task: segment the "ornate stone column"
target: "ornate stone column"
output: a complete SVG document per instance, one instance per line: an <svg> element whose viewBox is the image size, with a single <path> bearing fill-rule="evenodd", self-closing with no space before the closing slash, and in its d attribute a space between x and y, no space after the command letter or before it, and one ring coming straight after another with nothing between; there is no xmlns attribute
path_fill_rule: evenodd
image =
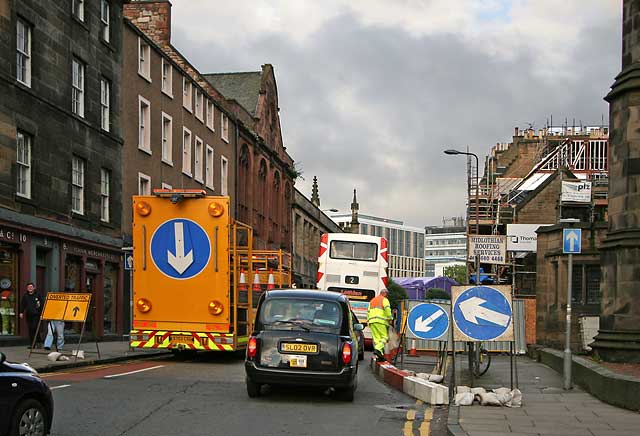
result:
<svg viewBox="0 0 640 436"><path fill-rule="evenodd" d="M610 103L610 136L608 210L609 216L608 231L601 254L602 276L601 284L602 296L599 334L592 346L597 356L607 361L630 362L640 362L640 0L623 0L623 24L622 69L605 100Z"/></svg>

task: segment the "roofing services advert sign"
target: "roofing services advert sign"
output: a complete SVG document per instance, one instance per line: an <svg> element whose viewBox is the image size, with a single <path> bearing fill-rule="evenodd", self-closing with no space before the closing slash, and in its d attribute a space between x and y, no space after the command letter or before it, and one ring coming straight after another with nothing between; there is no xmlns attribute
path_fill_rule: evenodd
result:
<svg viewBox="0 0 640 436"><path fill-rule="evenodd" d="M469 241L469 256L468 260L471 262L475 261L476 256L480 256L480 263L495 264L506 264L506 235L468 235Z"/></svg>
<svg viewBox="0 0 640 436"><path fill-rule="evenodd" d="M592 188L591 182L573 182L563 181L562 185L561 202L574 202L591 203L591 198Z"/></svg>

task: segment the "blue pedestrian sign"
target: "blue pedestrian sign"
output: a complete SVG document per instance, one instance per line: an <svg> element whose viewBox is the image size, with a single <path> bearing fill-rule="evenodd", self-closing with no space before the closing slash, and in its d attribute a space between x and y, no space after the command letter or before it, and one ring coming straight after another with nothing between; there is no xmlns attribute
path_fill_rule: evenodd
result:
<svg viewBox="0 0 640 436"><path fill-rule="evenodd" d="M442 339L447 340L446 335L449 328L449 315L443 308L438 305L430 303L422 303L413 307L408 314L407 325L415 337L420 339L435 340Z"/></svg>
<svg viewBox="0 0 640 436"><path fill-rule="evenodd" d="M162 273L171 278L180 280L193 278L201 272L208 264L211 253L211 247L208 235L200 225L193 221L183 218L169 220L160 225L152 235L150 251L152 259L155 265Z"/></svg>
<svg viewBox="0 0 640 436"><path fill-rule="evenodd" d="M454 340L469 341L492 341L497 339L511 341L513 337L512 306L509 286L475 286L470 288L460 287L453 292L453 318L455 327L454 334Z"/></svg>
<svg viewBox="0 0 640 436"><path fill-rule="evenodd" d="M577 254L581 253L581 229L576 229L571 228L567 229L563 229L563 253L568 254Z"/></svg>

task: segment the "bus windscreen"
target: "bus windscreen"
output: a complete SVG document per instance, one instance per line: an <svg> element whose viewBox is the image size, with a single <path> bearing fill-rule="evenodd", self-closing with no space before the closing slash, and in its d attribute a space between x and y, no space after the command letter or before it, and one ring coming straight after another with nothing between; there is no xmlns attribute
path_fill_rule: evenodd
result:
<svg viewBox="0 0 640 436"><path fill-rule="evenodd" d="M330 257L334 259L352 260L363 261L368 261L372 262L377 260L378 254L378 247L376 243L358 242L333 240L330 244Z"/></svg>

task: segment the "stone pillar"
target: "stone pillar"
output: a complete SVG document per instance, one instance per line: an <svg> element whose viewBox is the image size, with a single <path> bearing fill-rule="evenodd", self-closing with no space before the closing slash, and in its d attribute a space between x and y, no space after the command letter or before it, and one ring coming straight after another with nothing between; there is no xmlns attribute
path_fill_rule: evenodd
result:
<svg viewBox="0 0 640 436"><path fill-rule="evenodd" d="M605 98L610 105L609 202L609 222L607 236L604 242L601 256L602 274L601 288L602 294L600 329L592 346L596 355L606 361L631 362L640 362L640 0L623 0L623 11L622 71L617 76L610 92Z"/></svg>

